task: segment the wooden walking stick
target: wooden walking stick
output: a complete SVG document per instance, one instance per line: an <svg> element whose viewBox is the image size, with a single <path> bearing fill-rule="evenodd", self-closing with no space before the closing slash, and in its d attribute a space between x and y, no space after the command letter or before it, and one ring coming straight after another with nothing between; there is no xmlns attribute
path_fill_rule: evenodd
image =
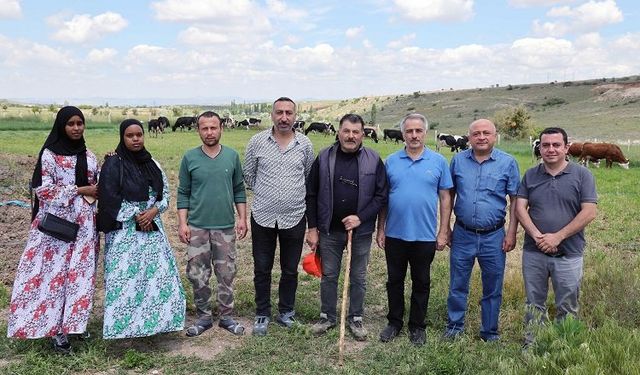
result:
<svg viewBox="0 0 640 375"><path fill-rule="evenodd" d="M352 230L348 230L347 234L346 255L345 264L346 262L345 269L341 308L341 314L340 329L338 347L339 345L339 356L338 365L341 366L343 365L344 349L344 342L346 319L346 306L348 297L349 289L349 285L351 262Z"/></svg>

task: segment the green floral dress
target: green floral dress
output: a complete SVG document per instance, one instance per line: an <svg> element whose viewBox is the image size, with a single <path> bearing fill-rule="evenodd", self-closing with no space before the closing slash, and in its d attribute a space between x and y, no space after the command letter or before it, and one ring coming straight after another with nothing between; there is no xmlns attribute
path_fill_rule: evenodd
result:
<svg viewBox="0 0 640 375"><path fill-rule="evenodd" d="M169 202L169 190L166 176L163 170L163 201L156 202L155 194L150 189L150 199L146 202L131 202L123 201L117 219L122 225L122 229L106 233L105 244L105 291L103 337L109 339L150 336L159 333L183 330L185 315L185 295L178 271L175 258L169 243L159 214L153 219L160 230L151 232L135 231L135 215L155 205L161 214L167 209Z"/></svg>

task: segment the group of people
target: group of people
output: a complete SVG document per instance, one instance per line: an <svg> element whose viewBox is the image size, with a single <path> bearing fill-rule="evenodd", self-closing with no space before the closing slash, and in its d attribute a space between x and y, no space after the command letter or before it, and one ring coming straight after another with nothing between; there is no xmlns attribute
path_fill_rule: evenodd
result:
<svg viewBox="0 0 640 375"><path fill-rule="evenodd" d="M517 163L511 155L494 148L497 136L495 125L485 118L469 124L470 149L455 155L449 165L444 157L424 146L429 122L422 114L408 114L400 123L405 146L383 161L377 152L363 145L364 119L355 113L341 117L335 143L315 155L309 138L293 130L297 104L285 96L272 103L272 127L253 136L247 144L243 165L236 151L222 144L221 116L208 110L197 117L197 131L203 144L185 152L180 166L177 193L178 236L187 246L187 277L192 285L197 318L186 330L187 337L200 335L214 325L210 277L216 274L218 326L236 335L244 335L245 328L234 316L234 281L236 274L236 241L246 237L250 220L256 312L251 334L264 337L272 320L271 283L277 244L281 271L275 323L288 328L296 323L295 302L300 260L304 243L321 258L320 317L310 328L317 336L336 326L338 281L347 237L351 239L348 327L356 340L366 340L368 333L363 323L367 270L373 238L385 252L387 269L388 323L379 336L384 343L393 340L402 330L405 315L404 286L408 266L412 279L408 326L409 341L419 346L426 342L426 318L430 289L430 267L436 252L450 247L450 288L447 302L448 322L442 337L452 340L463 333L471 272L477 259L482 273L481 340L499 340L498 328L506 254L515 247L518 222L525 229L523 272L527 306L526 323L544 322L549 277L552 281L556 298L557 318L577 314L586 225L595 218L597 197L593 177L587 169L567 160L567 134L562 128L547 128L540 134L542 163L527 171L521 181ZM35 198L28 241L18 268L11 299L8 336L19 338L51 337L55 350L66 354L71 351L68 335L85 333L93 299L100 231L105 232L105 288L103 337L111 339L137 337L182 330L185 324L185 296L175 259L160 216L169 206L170 191L165 173L144 146L144 129L140 122L130 118L120 124L120 143L100 168L95 155L85 147L84 136L84 114L73 106L60 109L50 134L40 152L32 180ZM60 240L44 228L47 214L79 226L75 239ZM254 191L249 218L245 188ZM527 343L534 339L531 329L527 331ZM452 210L456 217L451 230Z"/></svg>

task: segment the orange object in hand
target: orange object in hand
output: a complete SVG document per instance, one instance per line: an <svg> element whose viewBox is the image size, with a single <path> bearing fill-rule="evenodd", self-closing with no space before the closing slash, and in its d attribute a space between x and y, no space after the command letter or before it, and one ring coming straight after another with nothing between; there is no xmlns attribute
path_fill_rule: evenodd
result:
<svg viewBox="0 0 640 375"><path fill-rule="evenodd" d="M302 263L304 271L308 273L309 275L321 278L322 274L321 258L318 252L311 252L303 257Z"/></svg>

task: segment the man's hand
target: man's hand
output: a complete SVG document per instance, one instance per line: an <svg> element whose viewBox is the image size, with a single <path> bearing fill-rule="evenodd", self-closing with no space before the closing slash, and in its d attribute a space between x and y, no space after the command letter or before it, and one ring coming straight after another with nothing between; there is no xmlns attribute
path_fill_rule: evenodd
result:
<svg viewBox="0 0 640 375"><path fill-rule="evenodd" d="M306 236L306 242L309 247L311 251L315 252L317 250L319 239L318 230L315 228L311 228L307 231Z"/></svg>
<svg viewBox="0 0 640 375"><path fill-rule="evenodd" d="M236 230L237 238L240 240L244 239L247 233L247 224L246 220L238 220L236 223Z"/></svg>
<svg viewBox="0 0 640 375"><path fill-rule="evenodd" d="M437 251L441 251L445 249L445 247L450 245L450 242L451 234L450 230L442 230L444 231L439 231L436 240L436 249Z"/></svg>
<svg viewBox="0 0 640 375"><path fill-rule="evenodd" d="M386 236L384 230L382 229L378 229L377 231L376 238L376 242L379 248L383 249L385 248L385 240Z"/></svg>
<svg viewBox="0 0 640 375"><path fill-rule="evenodd" d="M178 230L179 238L182 243L189 244L191 235L189 226L188 225L183 223L184 224L180 224Z"/></svg>
<svg viewBox="0 0 640 375"><path fill-rule="evenodd" d="M343 221L342 222L345 226L345 230L347 231L352 230L358 227L361 223L360 218L356 215L350 215L341 220Z"/></svg>
<svg viewBox="0 0 640 375"><path fill-rule="evenodd" d="M543 252L548 253L557 253L559 245L563 239L558 233L545 233L535 238L536 244Z"/></svg>
<svg viewBox="0 0 640 375"><path fill-rule="evenodd" d="M98 186L94 184L95 185L90 185L79 187L77 189L77 194L80 195L92 197L97 199L98 197Z"/></svg>
<svg viewBox="0 0 640 375"><path fill-rule="evenodd" d="M504 238L502 246L502 250L506 253L511 251L515 248L516 242L516 235L515 233L511 234L507 233Z"/></svg>

